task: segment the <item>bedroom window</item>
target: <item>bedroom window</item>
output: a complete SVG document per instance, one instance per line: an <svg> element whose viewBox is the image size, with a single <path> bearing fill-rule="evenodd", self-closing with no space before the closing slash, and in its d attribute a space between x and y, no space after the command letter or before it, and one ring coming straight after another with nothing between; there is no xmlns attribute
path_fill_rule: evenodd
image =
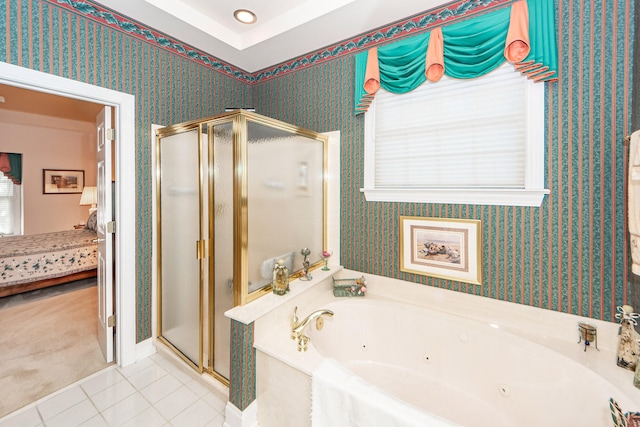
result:
<svg viewBox="0 0 640 427"><path fill-rule="evenodd" d="M14 185L12 181L0 172L0 236L7 235L21 234L22 216L22 185Z"/></svg>
<svg viewBox="0 0 640 427"><path fill-rule="evenodd" d="M363 191L368 201L390 201L405 202L540 206L544 195L550 192L544 188L544 84L535 84L514 70L509 63L482 77L462 80L444 77L436 84L424 83L409 93L393 94L380 89L365 116L365 173Z"/></svg>

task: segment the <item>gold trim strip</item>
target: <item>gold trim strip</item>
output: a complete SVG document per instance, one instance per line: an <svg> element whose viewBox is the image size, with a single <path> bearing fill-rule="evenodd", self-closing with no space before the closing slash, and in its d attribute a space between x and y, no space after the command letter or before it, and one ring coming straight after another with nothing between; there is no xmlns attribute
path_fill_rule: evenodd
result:
<svg viewBox="0 0 640 427"><path fill-rule="evenodd" d="M194 243L196 243L196 259L198 260L202 260L205 256L205 249L204 240L198 240Z"/></svg>
<svg viewBox="0 0 640 427"><path fill-rule="evenodd" d="M209 209L208 216L208 251L207 256L209 257L208 268L209 273L208 288L208 318L211 331L215 331L216 324L215 317L215 250L214 252L215 224L214 218L215 210L214 175L214 153L213 149L214 137L214 133L213 124L208 124L207 134L208 138L208 156L207 161L208 169L207 173L208 187L208 205ZM209 334L208 357L207 363L209 370L213 372L215 344L215 337L213 332ZM217 373L213 376L222 382L219 378L216 377ZM225 386L229 385L227 379Z"/></svg>
<svg viewBox="0 0 640 427"><path fill-rule="evenodd" d="M197 140L198 152L198 167L199 172L198 176L199 194L198 200L199 208L199 234L200 238L199 243L200 254L199 261L199 335L199 370L202 374L204 367L204 320L205 304L204 297L205 263L203 259L205 255L205 250L203 236L204 232L203 228L205 206L202 195L205 184L203 181L204 174L203 155L203 145L202 138L203 134L202 130L203 126L198 126Z"/></svg>
<svg viewBox="0 0 640 427"><path fill-rule="evenodd" d="M161 314L162 304L162 251L161 212L161 143L160 145L161 138L156 131L155 143L156 145L156 225L157 240L156 244L157 256L157 305L158 312L157 319L157 335L160 336L162 332L162 318Z"/></svg>
<svg viewBox="0 0 640 427"><path fill-rule="evenodd" d="M202 374L202 370L190 359L176 347L172 343L162 336L156 338L162 343L168 347L192 368L198 372Z"/></svg>
<svg viewBox="0 0 640 427"><path fill-rule="evenodd" d="M248 290L248 238L247 234L248 226L248 178L246 173L248 165L248 153L247 122L244 115L238 113L233 122L233 153L234 175L233 179L234 205L233 209L234 215L234 227L234 305L243 305L247 302Z"/></svg>
<svg viewBox="0 0 640 427"><path fill-rule="evenodd" d="M211 368L204 371L208 374L214 377L214 378L225 386L228 387L230 386L230 380L223 376L212 368Z"/></svg>

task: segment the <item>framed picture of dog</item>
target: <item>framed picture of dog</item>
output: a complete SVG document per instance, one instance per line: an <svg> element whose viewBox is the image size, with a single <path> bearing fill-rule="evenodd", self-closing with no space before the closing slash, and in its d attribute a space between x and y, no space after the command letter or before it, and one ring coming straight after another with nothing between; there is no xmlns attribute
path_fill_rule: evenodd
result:
<svg viewBox="0 0 640 427"><path fill-rule="evenodd" d="M482 281L481 221L477 220L400 216L400 271L480 285Z"/></svg>

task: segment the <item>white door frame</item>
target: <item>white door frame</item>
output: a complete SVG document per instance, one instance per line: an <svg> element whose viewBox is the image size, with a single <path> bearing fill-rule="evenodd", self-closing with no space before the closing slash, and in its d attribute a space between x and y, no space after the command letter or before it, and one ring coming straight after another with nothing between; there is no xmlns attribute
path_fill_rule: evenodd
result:
<svg viewBox="0 0 640 427"><path fill-rule="evenodd" d="M136 361L136 296L135 187L135 97L132 95L6 63L0 61L0 83L114 107L116 139L116 208L115 212L116 230L115 236L116 244L115 259L117 267L115 273L115 309L117 316L116 350L115 359L118 366L126 366Z"/></svg>
<svg viewBox="0 0 640 427"><path fill-rule="evenodd" d="M96 131L97 173L97 201L100 208L97 212L96 236L98 252L97 281L98 305L98 313L96 321L98 342L107 363L115 361L114 342L114 325L109 323L109 319L114 313L113 297L114 293L113 249L114 241L113 230L109 230L108 224L114 220L113 215L114 206L113 202L112 177L113 166L112 161L114 142L109 138L108 131L112 126L112 107L104 106L95 118Z"/></svg>

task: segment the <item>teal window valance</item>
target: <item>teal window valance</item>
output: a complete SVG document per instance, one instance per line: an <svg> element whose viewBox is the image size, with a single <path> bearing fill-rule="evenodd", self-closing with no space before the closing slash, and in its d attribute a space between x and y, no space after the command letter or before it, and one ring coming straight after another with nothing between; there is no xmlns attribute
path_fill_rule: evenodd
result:
<svg viewBox="0 0 640 427"><path fill-rule="evenodd" d="M10 153L4 153L0 152L0 173L4 174L7 178L11 180L14 184L19 185L21 184L22 176L22 154Z"/></svg>
<svg viewBox="0 0 640 427"><path fill-rule="evenodd" d="M390 44L359 53L356 57L355 98L356 114L366 111L380 86L387 91L400 94L409 92L426 81L437 82L443 74L453 78L464 79L480 77L494 70L506 61L513 63L515 69L536 81L557 81L557 49L554 6L553 0L518 0L508 7L450 25L436 28L431 31Z"/></svg>

